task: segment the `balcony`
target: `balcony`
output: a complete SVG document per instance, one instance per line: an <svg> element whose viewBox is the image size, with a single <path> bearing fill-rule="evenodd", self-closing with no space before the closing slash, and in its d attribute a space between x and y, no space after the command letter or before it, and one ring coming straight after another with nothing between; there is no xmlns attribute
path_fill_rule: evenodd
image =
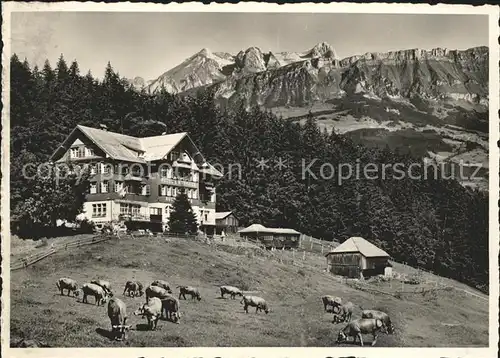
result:
<svg viewBox="0 0 500 358"><path fill-rule="evenodd" d="M150 219L149 215L133 213L121 213L119 214L119 218L120 220L129 221L150 221Z"/></svg>
<svg viewBox="0 0 500 358"><path fill-rule="evenodd" d="M182 159L177 159L172 163L172 167L175 167L187 169L192 169L192 165L191 162L187 162L180 160Z"/></svg>
<svg viewBox="0 0 500 358"><path fill-rule="evenodd" d="M162 177L161 179L161 183L164 184L181 187L197 189L198 187L198 182L188 181L190 180L178 179L174 179Z"/></svg>
<svg viewBox="0 0 500 358"><path fill-rule="evenodd" d="M146 179L140 176L140 173L130 173L126 175L125 174L124 180L127 181L145 182L144 183L146 182Z"/></svg>

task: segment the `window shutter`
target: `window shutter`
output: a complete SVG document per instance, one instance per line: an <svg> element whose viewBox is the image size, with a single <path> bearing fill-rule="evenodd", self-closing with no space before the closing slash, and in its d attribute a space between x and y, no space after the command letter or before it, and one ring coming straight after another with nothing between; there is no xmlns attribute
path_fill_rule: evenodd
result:
<svg viewBox="0 0 500 358"><path fill-rule="evenodd" d="M161 185L158 185L158 196L162 196L161 187Z"/></svg>
<svg viewBox="0 0 500 358"><path fill-rule="evenodd" d="M146 194L147 196L151 195L150 185L148 183L146 186Z"/></svg>

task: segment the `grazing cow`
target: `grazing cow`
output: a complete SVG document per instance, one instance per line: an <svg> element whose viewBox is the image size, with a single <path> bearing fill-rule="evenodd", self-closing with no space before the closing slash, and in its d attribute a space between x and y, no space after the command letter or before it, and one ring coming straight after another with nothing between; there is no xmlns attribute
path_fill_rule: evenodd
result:
<svg viewBox="0 0 500 358"><path fill-rule="evenodd" d="M348 339L348 337L354 337L353 343L355 343L357 338L359 338L361 346L363 346L362 334L373 334L373 341L371 345L374 346L377 340L377 335L379 331L384 330L384 325L381 320L377 319L370 318L370 319L363 318L352 321L346 325L346 327L339 331L337 343L346 342Z"/></svg>
<svg viewBox="0 0 500 358"><path fill-rule="evenodd" d="M332 306L333 313L335 313L335 308L339 309L340 305L341 305L342 301L340 297L335 297L330 295L326 295L321 297L324 306L324 310L327 311L327 307L330 306Z"/></svg>
<svg viewBox="0 0 500 358"><path fill-rule="evenodd" d="M179 298L180 300L182 296L185 300L186 298L185 294L186 295L187 294L191 295L191 298L194 299L196 298L199 302L201 300L201 296L199 292L198 288L197 288L190 286L178 286L176 287L180 289Z"/></svg>
<svg viewBox="0 0 500 358"><path fill-rule="evenodd" d="M127 294L132 297L137 296L141 296L144 294L143 289L143 284L138 281L127 281L124 288L123 295Z"/></svg>
<svg viewBox="0 0 500 358"><path fill-rule="evenodd" d="M101 286L95 284L89 283L87 283L82 286L81 291L82 289L83 295L82 302L87 304L87 296L94 296L96 305L105 304L108 298L108 296L106 292Z"/></svg>
<svg viewBox="0 0 500 358"><path fill-rule="evenodd" d="M224 294L230 294L231 298L235 300L235 296L242 296L243 298L243 294L239 288L233 286L229 286L225 285L220 287L221 297L224 298Z"/></svg>
<svg viewBox="0 0 500 358"><path fill-rule="evenodd" d="M107 293L111 293L112 292L111 287L111 285L109 281L100 280L100 279L98 280L92 280L91 283L101 286Z"/></svg>
<svg viewBox="0 0 500 358"><path fill-rule="evenodd" d="M158 321L161 315L162 311L162 303L160 299L156 297L152 297L149 302L142 305L132 314L136 315L140 315L143 317L147 317L148 322L148 326L150 330L156 330Z"/></svg>
<svg viewBox="0 0 500 358"><path fill-rule="evenodd" d="M168 293L172 293L172 291L168 282L161 280L156 280L149 286L155 286L160 287L167 291Z"/></svg>
<svg viewBox="0 0 500 358"><path fill-rule="evenodd" d="M172 296L166 298L161 300L162 304L162 315L164 311L165 313L165 318L177 324L181 323L180 322L180 318L179 303L178 299Z"/></svg>
<svg viewBox="0 0 500 358"><path fill-rule="evenodd" d="M352 315L354 308L354 304L351 302L347 302L339 307L339 311L338 314L334 314L333 319L333 323L347 322L351 322Z"/></svg>
<svg viewBox="0 0 500 358"><path fill-rule="evenodd" d="M165 299L163 298L171 297L171 294L166 290L158 286L150 286L146 288L145 292L146 298L146 302L148 302L151 297L156 297L160 299Z"/></svg>
<svg viewBox="0 0 500 358"><path fill-rule="evenodd" d="M242 300L239 302L244 304L244 309L248 314L248 306L256 307L256 309L255 313L256 313L260 310L264 310L264 311L267 315L270 311L270 309L264 299L256 296L243 296Z"/></svg>
<svg viewBox="0 0 500 358"><path fill-rule="evenodd" d="M380 319L384 324L387 330L388 334L394 334L394 327L388 314L384 312L375 310L363 310L362 313L361 317L363 318L367 318Z"/></svg>
<svg viewBox="0 0 500 358"><path fill-rule="evenodd" d="M79 295L78 286L77 282L75 280L68 278L61 278L57 281L56 285L58 289L61 293L61 295L64 295L63 291L66 289L67 291L67 296L69 296L70 292L73 292L73 294L76 298Z"/></svg>
<svg viewBox="0 0 500 358"><path fill-rule="evenodd" d="M119 340L126 339L126 331L128 331L130 327L125 325L128 317L125 303L118 298L114 297L109 300L108 305L108 316L111 322L112 330L113 335L115 340Z"/></svg>

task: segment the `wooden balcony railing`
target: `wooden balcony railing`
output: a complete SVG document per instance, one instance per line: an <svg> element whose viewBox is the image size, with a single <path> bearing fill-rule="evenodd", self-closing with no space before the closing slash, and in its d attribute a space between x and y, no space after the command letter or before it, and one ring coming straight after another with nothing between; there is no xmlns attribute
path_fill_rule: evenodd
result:
<svg viewBox="0 0 500 358"><path fill-rule="evenodd" d="M161 179L161 183L164 184L175 186L190 188L197 189L198 187L198 182L188 181L190 180L178 179L168 178L162 177Z"/></svg>

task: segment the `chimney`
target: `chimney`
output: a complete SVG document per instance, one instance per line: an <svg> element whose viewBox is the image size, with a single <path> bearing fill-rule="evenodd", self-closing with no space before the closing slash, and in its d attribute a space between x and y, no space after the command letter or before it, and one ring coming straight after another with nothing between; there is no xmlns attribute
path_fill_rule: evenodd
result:
<svg viewBox="0 0 500 358"><path fill-rule="evenodd" d="M99 124L100 128L105 131L109 130L108 129L107 125L103 124Z"/></svg>

